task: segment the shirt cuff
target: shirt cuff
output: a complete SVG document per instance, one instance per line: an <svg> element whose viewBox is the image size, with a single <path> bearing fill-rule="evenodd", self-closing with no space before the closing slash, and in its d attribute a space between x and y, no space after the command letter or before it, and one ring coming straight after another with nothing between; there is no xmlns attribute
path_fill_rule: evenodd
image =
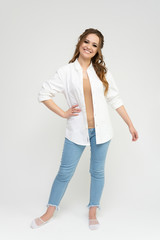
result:
<svg viewBox="0 0 160 240"><path fill-rule="evenodd" d="M116 109L123 105L124 105L123 100L118 96L116 97L110 101L109 102L109 103L113 109Z"/></svg>

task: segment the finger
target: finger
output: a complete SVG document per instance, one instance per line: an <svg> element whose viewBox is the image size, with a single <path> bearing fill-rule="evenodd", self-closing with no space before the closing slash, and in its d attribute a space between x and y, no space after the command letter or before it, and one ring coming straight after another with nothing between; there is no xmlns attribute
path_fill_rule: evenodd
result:
<svg viewBox="0 0 160 240"><path fill-rule="evenodd" d="M138 138L136 133L135 132L134 139L134 140L138 140L136 139Z"/></svg>
<svg viewBox="0 0 160 240"><path fill-rule="evenodd" d="M78 104L77 104L75 105L71 106L74 107L78 106Z"/></svg>
<svg viewBox="0 0 160 240"><path fill-rule="evenodd" d="M80 114L72 114L72 116L76 116Z"/></svg>
<svg viewBox="0 0 160 240"><path fill-rule="evenodd" d="M135 139L135 134L133 132L132 137L133 142Z"/></svg>
<svg viewBox="0 0 160 240"><path fill-rule="evenodd" d="M135 131L134 138L137 139L138 138L137 133Z"/></svg>
<svg viewBox="0 0 160 240"><path fill-rule="evenodd" d="M82 110L80 109L74 109L74 111L78 112Z"/></svg>
<svg viewBox="0 0 160 240"><path fill-rule="evenodd" d="M75 112L79 111L78 112L82 110L79 108L72 108L72 111L77 111Z"/></svg>
<svg viewBox="0 0 160 240"><path fill-rule="evenodd" d="M79 108L73 108L74 111L79 111L81 109Z"/></svg>
<svg viewBox="0 0 160 240"><path fill-rule="evenodd" d="M73 110L72 110L72 115L77 111Z"/></svg>

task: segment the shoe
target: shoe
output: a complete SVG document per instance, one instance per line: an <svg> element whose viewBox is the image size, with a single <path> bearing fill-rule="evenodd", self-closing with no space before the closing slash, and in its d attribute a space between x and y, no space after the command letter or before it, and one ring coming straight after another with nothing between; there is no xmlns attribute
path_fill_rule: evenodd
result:
<svg viewBox="0 0 160 240"><path fill-rule="evenodd" d="M88 219L89 221L89 227L91 230L95 230L99 228L100 224L99 224L97 219Z"/></svg>
<svg viewBox="0 0 160 240"><path fill-rule="evenodd" d="M54 218L52 217L48 220L47 221L43 221L39 216L38 218L34 219L31 223L30 227L34 229L37 228L38 228L46 224L47 223L51 222ZM37 224L35 220L38 219L42 222L40 225Z"/></svg>

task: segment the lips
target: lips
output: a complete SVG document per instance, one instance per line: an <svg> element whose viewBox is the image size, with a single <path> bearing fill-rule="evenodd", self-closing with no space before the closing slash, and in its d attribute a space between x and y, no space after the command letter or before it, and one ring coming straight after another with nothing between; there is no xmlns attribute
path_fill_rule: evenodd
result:
<svg viewBox="0 0 160 240"><path fill-rule="evenodd" d="M85 47L83 50L87 53L91 53L92 52L87 49Z"/></svg>

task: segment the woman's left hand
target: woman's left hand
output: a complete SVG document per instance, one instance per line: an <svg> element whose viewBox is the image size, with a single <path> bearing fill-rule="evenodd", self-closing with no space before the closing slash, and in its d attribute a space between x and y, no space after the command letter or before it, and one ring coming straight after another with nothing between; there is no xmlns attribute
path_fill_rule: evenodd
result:
<svg viewBox="0 0 160 240"><path fill-rule="evenodd" d="M132 135L132 141L136 141L138 138L138 133L134 127L133 125L129 127L129 130Z"/></svg>

